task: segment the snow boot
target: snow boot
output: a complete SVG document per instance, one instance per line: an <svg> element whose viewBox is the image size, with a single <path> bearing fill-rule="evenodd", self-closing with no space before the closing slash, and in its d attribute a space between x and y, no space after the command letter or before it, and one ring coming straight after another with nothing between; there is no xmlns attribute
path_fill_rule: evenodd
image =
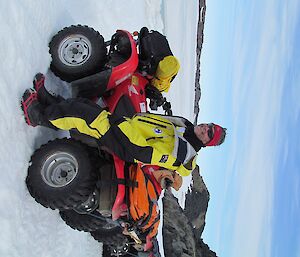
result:
<svg viewBox="0 0 300 257"><path fill-rule="evenodd" d="M56 129L44 116L44 112L45 108L38 100L38 95L36 91L30 88L31 89L26 89L22 97L21 103L21 107L23 111L25 118L26 123L31 126L35 127L35 126L39 125L51 128Z"/></svg>
<svg viewBox="0 0 300 257"><path fill-rule="evenodd" d="M45 76L41 73L37 73L34 78L33 83L33 88L36 90L37 94L38 101L44 105L48 106L49 105L55 103L59 103L63 98L59 96L55 96L48 92L46 88L45 87Z"/></svg>

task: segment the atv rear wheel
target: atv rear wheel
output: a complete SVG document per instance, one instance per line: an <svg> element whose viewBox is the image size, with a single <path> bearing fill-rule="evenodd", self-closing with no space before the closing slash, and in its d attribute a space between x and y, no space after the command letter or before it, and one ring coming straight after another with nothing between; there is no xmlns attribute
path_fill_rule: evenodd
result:
<svg viewBox="0 0 300 257"><path fill-rule="evenodd" d="M29 192L34 199L45 207L49 207L52 209L59 209L61 210L74 208L87 200L94 191L96 186L97 174L97 168L94 161L92 162L92 157L85 145L73 139L65 139L58 139L49 142L34 152L31 158L31 163L28 169L28 174L26 180L27 187Z"/></svg>
<svg viewBox="0 0 300 257"><path fill-rule="evenodd" d="M51 54L52 60L50 67L54 74L63 80L69 82L100 72L107 60L106 52L107 52L103 36L92 28L80 25L74 25L65 28L57 33L52 39L49 44L49 53Z"/></svg>

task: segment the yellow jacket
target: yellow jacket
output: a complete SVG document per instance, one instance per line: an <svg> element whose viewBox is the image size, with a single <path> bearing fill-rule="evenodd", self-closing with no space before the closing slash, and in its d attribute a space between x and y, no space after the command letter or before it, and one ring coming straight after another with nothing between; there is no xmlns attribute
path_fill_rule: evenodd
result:
<svg viewBox="0 0 300 257"><path fill-rule="evenodd" d="M157 165L164 168L177 171L181 176L188 176L196 166L196 152L193 148L183 137L183 132L180 132L180 128L185 128L187 120L180 117L176 117L164 116L146 113L141 113L136 115L131 119L126 119L126 122L122 122L118 126L120 129L133 144L145 147L150 147L152 148L150 164ZM135 161L139 162L139 159L135 158Z"/></svg>
<svg viewBox="0 0 300 257"><path fill-rule="evenodd" d="M108 112L104 110L100 110L97 112L88 110L84 110L84 105L80 106L79 102L65 101L65 102L47 109L49 120L55 127L66 130L77 129L79 132L93 137L99 139L99 144L107 147L122 159L129 162L140 162L146 164L157 165L164 168L177 171L181 176L188 176L196 166L196 157L197 153L188 141L184 139L183 132L186 126L192 126L190 122L181 117L168 116L145 113L136 114L133 118L116 118Z"/></svg>

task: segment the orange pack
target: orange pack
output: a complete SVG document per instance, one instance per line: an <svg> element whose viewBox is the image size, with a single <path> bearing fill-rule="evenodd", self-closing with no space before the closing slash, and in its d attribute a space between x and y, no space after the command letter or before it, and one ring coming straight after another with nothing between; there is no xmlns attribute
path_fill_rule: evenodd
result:
<svg viewBox="0 0 300 257"><path fill-rule="evenodd" d="M159 207L157 202L160 194L156 191L154 183L151 179L151 174L143 171L140 165L132 165L129 170L129 176L131 181L136 181L138 186L129 188L129 208L130 214L132 218L135 222L137 226L143 233L147 231L150 238L156 236L158 228L160 217Z"/></svg>

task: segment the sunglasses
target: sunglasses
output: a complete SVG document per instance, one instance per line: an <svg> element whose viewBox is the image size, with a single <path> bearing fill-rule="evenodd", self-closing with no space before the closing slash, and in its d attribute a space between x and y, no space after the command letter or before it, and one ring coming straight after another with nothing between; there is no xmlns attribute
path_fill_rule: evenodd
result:
<svg viewBox="0 0 300 257"><path fill-rule="evenodd" d="M213 129L214 125L215 124L211 123L209 124L208 125L209 129L207 133L209 138L212 140L214 136L214 130Z"/></svg>

